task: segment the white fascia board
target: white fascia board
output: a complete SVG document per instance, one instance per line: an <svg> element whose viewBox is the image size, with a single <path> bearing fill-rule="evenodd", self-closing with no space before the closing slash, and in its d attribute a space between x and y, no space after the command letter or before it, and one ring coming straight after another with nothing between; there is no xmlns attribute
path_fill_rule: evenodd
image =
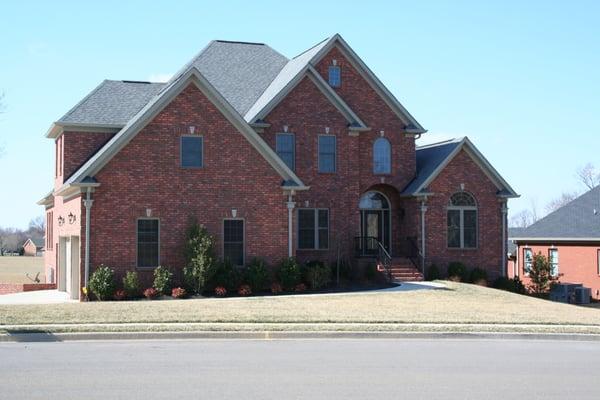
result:
<svg viewBox="0 0 600 400"><path fill-rule="evenodd" d="M600 242L600 237L595 238L591 237L578 238L574 237L572 238L564 237L566 238L546 237L511 237L508 239L515 242L526 242L530 243L541 242Z"/></svg>
<svg viewBox="0 0 600 400"><path fill-rule="evenodd" d="M301 187L305 186L301 181L252 128L226 100L212 86L195 67L191 67L187 72L173 82L170 87L162 92L145 106L138 114L93 157L89 160L69 179L68 183L78 182L88 176L93 176L99 172L113 156L132 140L138 132L142 129L180 93L191 83L195 84L198 88L241 133L278 173L286 180L293 180Z"/></svg>

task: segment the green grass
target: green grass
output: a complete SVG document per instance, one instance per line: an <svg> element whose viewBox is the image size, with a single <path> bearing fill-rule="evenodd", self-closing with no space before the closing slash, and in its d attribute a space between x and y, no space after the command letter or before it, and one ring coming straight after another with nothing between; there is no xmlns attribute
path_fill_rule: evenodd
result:
<svg viewBox="0 0 600 400"><path fill-rule="evenodd" d="M0 256L0 283L34 283L25 275L28 274L33 280L39 271L40 284L45 282L43 257L10 256Z"/></svg>
<svg viewBox="0 0 600 400"><path fill-rule="evenodd" d="M0 325L27 325L95 323L108 324L131 323L216 323L249 324L263 323L278 324L389 324L414 323L523 324L583 325L600 327L600 310L558 303L467 284L445 282L449 289L405 292L335 295L265 297L148 301L72 303L47 305L22 305L0 306Z"/></svg>

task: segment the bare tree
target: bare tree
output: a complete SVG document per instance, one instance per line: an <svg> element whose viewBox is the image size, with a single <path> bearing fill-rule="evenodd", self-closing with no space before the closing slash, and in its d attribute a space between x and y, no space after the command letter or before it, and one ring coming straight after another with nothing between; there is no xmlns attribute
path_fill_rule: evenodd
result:
<svg viewBox="0 0 600 400"><path fill-rule="evenodd" d="M545 209L548 214L562 207L573 200L578 197L578 192L563 192L560 196L554 199L546 205Z"/></svg>
<svg viewBox="0 0 600 400"><path fill-rule="evenodd" d="M44 217L42 216L38 216L38 217L31 219L27 233L35 237L39 237L44 235L45 228L45 224Z"/></svg>
<svg viewBox="0 0 600 400"><path fill-rule="evenodd" d="M587 163L585 166L578 168L576 174L581 183L583 183L588 189L592 189L600 184L600 170L596 169L592 163Z"/></svg>
<svg viewBox="0 0 600 400"><path fill-rule="evenodd" d="M524 209L511 216L509 223L509 226L512 227L525 228L529 226L533 223L533 213L529 209Z"/></svg>

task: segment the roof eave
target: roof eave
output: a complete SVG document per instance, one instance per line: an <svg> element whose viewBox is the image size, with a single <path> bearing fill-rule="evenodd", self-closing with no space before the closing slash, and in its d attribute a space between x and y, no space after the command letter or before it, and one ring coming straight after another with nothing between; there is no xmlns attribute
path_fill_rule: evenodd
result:
<svg viewBox="0 0 600 400"><path fill-rule="evenodd" d="M56 139L64 132L69 131L92 132L110 132L115 133L122 129L124 125L120 124L106 124L84 123L70 123L66 122L56 121L50 127L45 135L46 138Z"/></svg>
<svg viewBox="0 0 600 400"><path fill-rule="evenodd" d="M509 237L510 240L524 242L522 241L531 242L600 242L600 237L583 237L577 238L579 237Z"/></svg>

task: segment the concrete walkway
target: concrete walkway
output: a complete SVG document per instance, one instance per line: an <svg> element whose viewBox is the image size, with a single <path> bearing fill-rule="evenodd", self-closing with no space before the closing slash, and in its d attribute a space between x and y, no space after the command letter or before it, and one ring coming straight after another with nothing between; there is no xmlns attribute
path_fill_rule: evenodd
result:
<svg viewBox="0 0 600 400"><path fill-rule="evenodd" d="M77 302L77 300L71 300L66 292L62 292L57 290L41 290L37 291L24 292L2 295L0 295L0 305L34 304L53 304L73 302Z"/></svg>

